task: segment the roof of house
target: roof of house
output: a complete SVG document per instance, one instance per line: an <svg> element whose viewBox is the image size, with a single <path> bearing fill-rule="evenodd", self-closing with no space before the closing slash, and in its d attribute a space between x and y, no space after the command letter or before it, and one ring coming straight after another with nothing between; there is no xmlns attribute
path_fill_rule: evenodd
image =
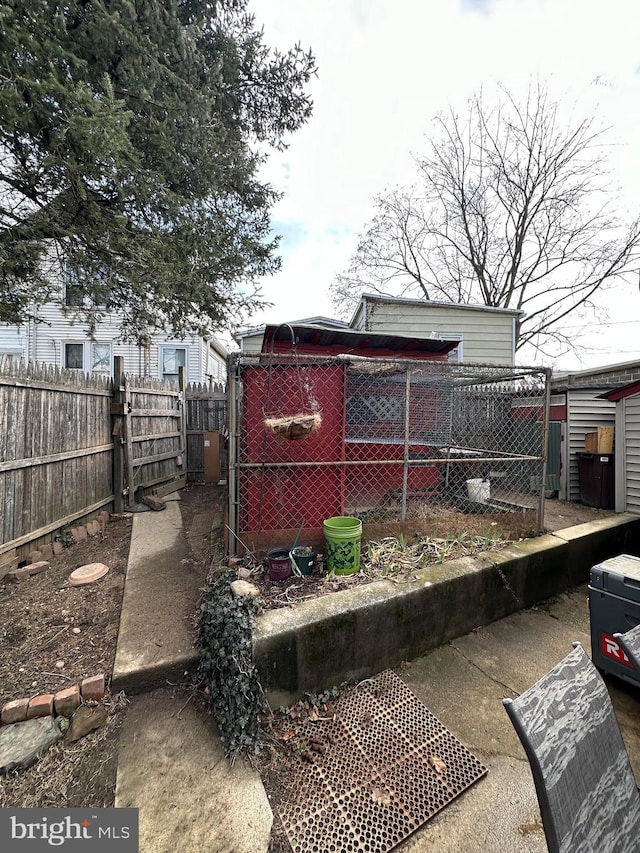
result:
<svg viewBox="0 0 640 853"><path fill-rule="evenodd" d="M554 378L565 379L569 377L587 377L595 375L599 376L606 373L611 373L631 369L640 369L640 360L635 360L602 366L598 366L578 371L554 371Z"/></svg>
<svg viewBox="0 0 640 853"><path fill-rule="evenodd" d="M411 305L465 310L489 312L506 314L514 316L519 316L524 314L523 310L489 306L478 304L466 304L443 301L444 302L416 298L387 296L379 294L363 293L361 296L359 305L354 314L355 315L364 301L369 302L375 301L390 304L394 304Z"/></svg>
<svg viewBox="0 0 640 853"><path fill-rule="evenodd" d="M448 341L436 337L430 338L409 337L400 335L368 332L357 332L347 328L330 329L314 324L292 324L266 325L261 352L270 353L272 343L291 343L293 334L296 346L340 349L343 354L354 353L364 355L370 350L388 350L404 354L439 355L446 354L458 346L459 341Z"/></svg>
<svg viewBox="0 0 640 853"><path fill-rule="evenodd" d="M573 389L579 389L583 390L613 387L617 389L630 383L640 380L640 361L636 360L609 365L601 366L579 371L568 371L554 372L552 379L552 388L556 391L563 391Z"/></svg>

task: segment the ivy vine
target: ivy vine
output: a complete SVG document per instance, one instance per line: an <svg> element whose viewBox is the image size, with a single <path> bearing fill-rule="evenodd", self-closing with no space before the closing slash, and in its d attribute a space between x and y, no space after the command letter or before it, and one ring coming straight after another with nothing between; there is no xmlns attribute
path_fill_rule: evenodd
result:
<svg viewBox="0 0 640 853"><path fill-rule="evenodd" d="M248 596L235 596L230 585L236 578L235 572L230 571L207 583L201 599L197 645L199 653L199 680L208 690L209 705L217 723L226 755L233 761L240 754L257 753L261 745L261 716L266 710L266 701L252 657L252 625L257 606L255 600Z"/></svg>

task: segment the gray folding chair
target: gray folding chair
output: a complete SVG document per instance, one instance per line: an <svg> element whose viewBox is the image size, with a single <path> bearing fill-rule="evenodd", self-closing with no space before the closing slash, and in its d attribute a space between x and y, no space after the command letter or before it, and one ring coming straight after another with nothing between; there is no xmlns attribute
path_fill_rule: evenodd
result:
<svg viewBox="0 0 640 853"><path fill-rule="evenodd" d="M580 644L576 643L573 650L539 681L517 698L502 701L526 752L532 771L549 851L567 853L629 853L640 850L640 797L608 692L599 674Z"/></svg>
<svg viewBox="0 0 640 853"><path fill-rule="evenodd" d="M619 645L633 664L637 671L640 671L640 624L624 633L614 633L613 636L617 641Z"/></svg>

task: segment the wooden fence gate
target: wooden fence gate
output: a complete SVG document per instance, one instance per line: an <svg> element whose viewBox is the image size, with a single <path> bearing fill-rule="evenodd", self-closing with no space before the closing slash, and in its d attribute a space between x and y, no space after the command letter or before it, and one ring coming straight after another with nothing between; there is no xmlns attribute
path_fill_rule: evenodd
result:
<svg viewBox="0 0 640 853"><path fill-rule="evenodd" d="M226 476L226 449L224 439L227 433L227 410L226 393L222 385L216 385L212 388L197 383L187 386L186 397L188 479L195 482L216 483Z"/></svg>
<svg viewBox="0 0 640 853"><path fill-rule="evenodd" d="M185 389L184 368L180 368L178 387L174 387L163 381L144 377L131 376L123 372L123 358L116 358L114 374L114 401L112 406L114 449L114 488L116 512L122 512L126 504L133 504L152 488L155 494L169 493L186 485L186 468L185 464L186 446Z"/></svg>

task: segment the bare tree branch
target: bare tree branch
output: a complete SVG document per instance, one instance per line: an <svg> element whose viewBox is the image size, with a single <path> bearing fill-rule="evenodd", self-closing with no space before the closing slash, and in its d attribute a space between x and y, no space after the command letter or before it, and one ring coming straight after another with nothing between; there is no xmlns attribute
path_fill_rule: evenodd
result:
<svg viewBox="0 0 640 853"><path fill-rule="evenodd" d="M376 214L365 230L347 271L331 285L336 306L352 306L363 289L390 295L401 294L460 303L466 302L521 310L517 346L536 345L543 353L550 342L572 347L575 341L560 328L571 312L590 309L594 295L609 284L636 272L640 264L640 217L628 222L618 213L603 152L605 129L599 129L589 117L568 124L544 85L533 81L522 104L503 88L497 104L488 106L481 92L472 97L464 120L451 110L435 119L435 128L426 153L416 158L418 182L408 190L397 189L376 199Z"/></svg>

